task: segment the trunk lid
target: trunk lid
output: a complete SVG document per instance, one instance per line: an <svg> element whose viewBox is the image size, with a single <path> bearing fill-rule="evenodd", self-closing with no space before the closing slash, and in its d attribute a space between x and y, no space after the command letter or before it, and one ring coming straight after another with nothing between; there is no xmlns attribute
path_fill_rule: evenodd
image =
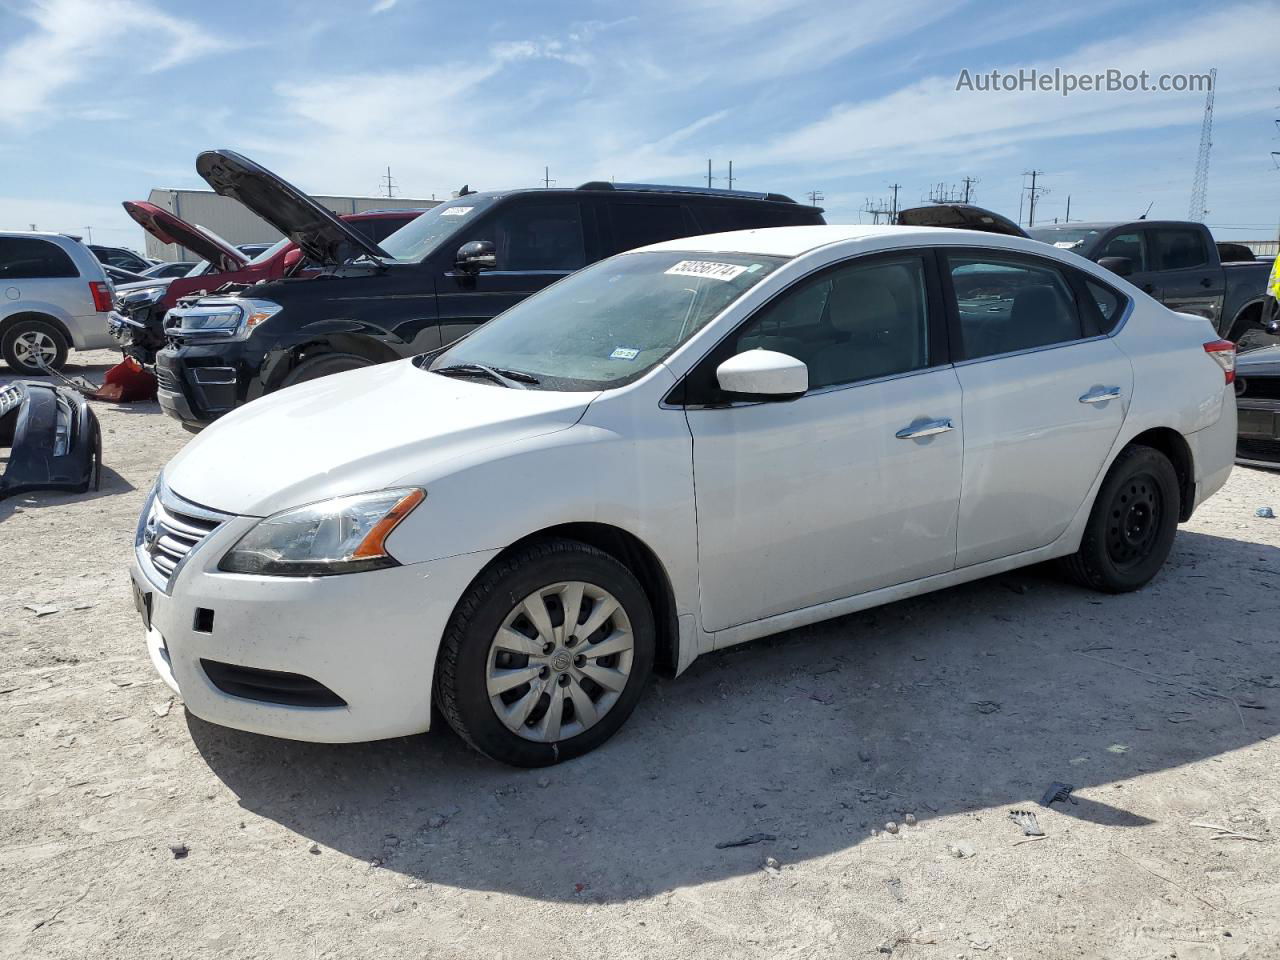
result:
<svg viewBox="0 0 1280 960"><path fill-rule="evenodd" d="M298 189L250 159L230 150L203 151L197 158L196 170L217 194L235 199L290 238L313 262L324 264L341 264L345 253L363 253L381 260L388 256L374 243L353 230L329 210Z"/></svg>
<svg viewBox="0 0 1280 960"><path fill-rule="evenodd" d="M184 247L200 258L208 261L218 268L218 272L232 272L241 268L248 262L248 258L232 245L204 227L191 224L158 206L147 201L125 201L122 205L128 214L145 230L163 243Z"/></svg>

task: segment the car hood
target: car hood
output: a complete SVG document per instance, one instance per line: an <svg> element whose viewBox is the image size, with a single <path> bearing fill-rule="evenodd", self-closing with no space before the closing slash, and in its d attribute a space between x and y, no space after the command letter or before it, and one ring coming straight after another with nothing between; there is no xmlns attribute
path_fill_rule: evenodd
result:
<svg viewBox="0 0 1280 960"><path fill-rule="evenodd" d="M451 462L495 447L566 429L576 423L597 394L522 390L440 376L418 368L410 359L334 375L294 386L251 402L215 422L196 437L164 468L165 483L181 497L214 509L244 516L266 516L281 510L333 497L403 485L427 484Z"/></svg>
<svg viewBox="0 0 1280 960"><path fill-rule="evenodd" d="M184 247L199 257L217 266L220 272L230 272L240 269L249 259L232 245L204 227L191 224L156 205L146 201L125 201L122 205L132 218L149 233L163 243Z"/></svg>
<svg viewBox="0 0 1280 960"><path fill-rule="evenodd" d="M135 291L145 289L166 289L172 282L173 278L163 278L116 284L112 285L118 297L123 297Z"/></svg>
<svg viewBox="0 0 1280 960"><path fill-rule="evenodd" d="M341 263L345 253L356 252L383 259L388 257L375 243L356 232L329 210L298 189L248 158L229 150L213 150L200 153L196 162L197 173L219 194L235 199L295 242L313 262L323 264Z"/></svg>
<svg viewBox="0 0 1280 960"><path fill-rule="evenodd" d="M1274 345L1244 352L1238 355L1236 361L1236 371L1239 376L1251 375L1256 376L1263 375L1280 376L1280 345Z"/></svg>
<svg viewBox="0 0 1280 960"><path fill-rule="evenodd" d="M970 204L933 204L900 211L897 222L902 225L955 228L1022 237L1029 236L1022 228L1002 215Z"/></svg>

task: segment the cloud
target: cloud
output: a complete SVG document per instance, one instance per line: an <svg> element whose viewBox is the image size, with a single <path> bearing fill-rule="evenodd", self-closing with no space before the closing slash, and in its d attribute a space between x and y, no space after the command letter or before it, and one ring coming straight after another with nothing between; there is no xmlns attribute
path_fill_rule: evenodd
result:
<svg viewBox="0 0 1280 960"><path fill-rule="evenodd" d="M375 0L370 9L370 14L379 14L390 10L397 5L398 0Z"/></svg>
<svg viewBox="0 0 1280 960"><path fill-rule="evenodd" d="M164 12L140 0L40 0L19 11L35 28L0 52L0 121L30 123L56 110L56 96L88 80L100 69L117 61L126 61L134 73L139 63L146 64L143 72L158 72L229 48L234 45L217 37L200 24Z"/></svg>

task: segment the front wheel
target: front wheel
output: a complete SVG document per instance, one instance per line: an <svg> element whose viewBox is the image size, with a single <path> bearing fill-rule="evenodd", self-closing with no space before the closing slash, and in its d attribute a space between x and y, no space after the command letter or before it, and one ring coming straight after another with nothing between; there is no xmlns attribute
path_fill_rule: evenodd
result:
<svg viewBox="0 0 1280 960"><path fill-rule="evenodd" d="M451 727L472 747L496 760L524 768L550 765L585 753L604 743L622 726L638 702L655 660L655 626L647 596L633 574L609 554L574 540L549 540L524 548L486 570L460 601L445 632L436 672L436 701Z"/></svg>
<svg viewBox="0 0 1280 960"><path fill-rule="evenodd" d="M306 382L337 373L344 372L372 365L373 361L353 354L339 353L325 353L306 360L289 373L281 384L281 389L300 383Z"/></svg>
<svg viewBox="0 0 1280 960"><path fill-rule="evenodd" d="M1125 448L1116 459L1099 490L1077 554L1064 558L1063 564L1068 575L1081 584L1103 592L1116 593L1136 590L1151 580L1166 560L1175 535L1180 509L1179 480L1170 461L1159 451L1144 445Z"/></svg>

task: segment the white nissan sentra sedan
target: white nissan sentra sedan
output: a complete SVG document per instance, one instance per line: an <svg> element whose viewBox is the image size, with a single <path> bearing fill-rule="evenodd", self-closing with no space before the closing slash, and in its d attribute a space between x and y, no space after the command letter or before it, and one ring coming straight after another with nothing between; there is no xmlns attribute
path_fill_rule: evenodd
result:
<svg viewBox="0 0 1280 960"><path fill-rule="evenodd" d="M1105 592L1133 591L1152 579L1168 555L1177 525L1226 481L1235 455L1234 352L1204 319L1171 312L1123 280L1074 255L1025 239L958 230L814 225L681 239L607 259L559 281L436 354L319 379L255 401L212 425L166 466L140 518L132 573L153 664L196 716L231 727L305 741L359 741L427 731L433 700L459 735L488 756L525 767L555 763L599 746L625 723L655 668L678 673L710 650L1056 557L1079 582Z"/></svg>

